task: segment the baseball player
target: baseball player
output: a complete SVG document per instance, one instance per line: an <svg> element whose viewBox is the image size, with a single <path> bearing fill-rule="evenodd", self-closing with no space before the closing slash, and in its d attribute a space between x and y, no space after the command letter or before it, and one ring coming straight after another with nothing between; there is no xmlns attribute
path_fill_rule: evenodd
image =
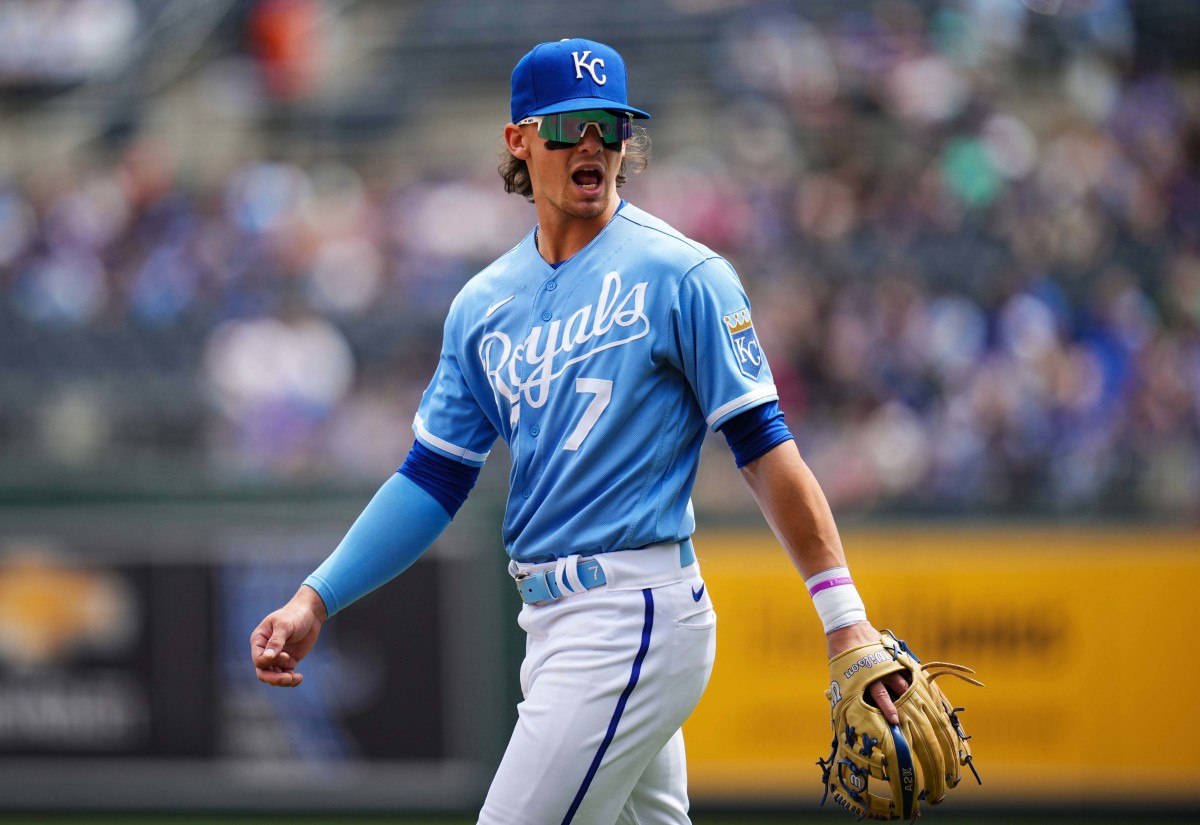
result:
<svg viewBox="0 0 1200 825"><path fill-rule="evenodd" d="M518 721L479 816L481 825L676 825L689 822L682 725L699 701L714 663L716 619L691 539L695 524L690 498L706 428L722 432L768 522L805 578L826 631L830 656L879 639L852 584L830 508L786 427L748 300L729 262L618 195L625 173L645 164L646 142L632 121L651 117L628 103L625 63L615 49L592 40L574 39L539 44L518 62L511 77L511 121L503 129L509 160L500 168L507 189L533 201L538 223L518 244L468 282L448 310L441 358L414 420L415 441L405 462L370 501L338 547L285 606L267 616L250 637L259 680L283 688L302 684L297 664L312 649L325 620L404 570L435 540L461 506L498 437L507 443L513 464L502 536L522 606L518 621L527 634ZM887 719L898 721L892 698L908 687L899 673L870 689Z"/></svg>

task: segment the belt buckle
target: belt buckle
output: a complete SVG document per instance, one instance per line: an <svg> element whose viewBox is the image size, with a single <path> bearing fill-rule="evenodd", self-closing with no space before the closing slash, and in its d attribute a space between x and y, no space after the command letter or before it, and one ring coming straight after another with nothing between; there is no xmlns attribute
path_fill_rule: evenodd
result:
<svg viewBox="0 0 1200 825"><path fill-rule="evenodd" d="M538 604L551 602L556 598L550 588L544 571L542 572L520 573L514 577L515 585L523 601L528 604Z"/></svg>

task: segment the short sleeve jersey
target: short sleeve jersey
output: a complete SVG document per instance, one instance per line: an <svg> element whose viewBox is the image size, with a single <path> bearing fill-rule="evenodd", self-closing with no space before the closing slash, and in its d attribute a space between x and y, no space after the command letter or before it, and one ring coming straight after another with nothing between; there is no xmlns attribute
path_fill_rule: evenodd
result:
<svg viewBox="0 0 1200 825"><path fill-rule="evenodd" d="M439 365L420 405L413 429L421 443L445 457L482 466L498 436L508 444L512 461L503 535L506 550L516 561L541 562L576 553L588 555L685 539L696 527L690 499L706 429L716 430L729 417L779 397L751 319L749 303L736 273L726 260L627 202L582 251L554 269L539 256L535 232L465 284L448 313Z"/></svg>

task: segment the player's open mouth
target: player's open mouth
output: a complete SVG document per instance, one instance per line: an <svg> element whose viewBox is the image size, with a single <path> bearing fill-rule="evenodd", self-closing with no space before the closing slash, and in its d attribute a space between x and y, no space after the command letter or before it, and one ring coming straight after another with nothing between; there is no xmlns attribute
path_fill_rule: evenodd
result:
<svg viewBox="0 0 1200 825"><path fill-rule="evenodd" d="M575 171L572 175L573 182L580 188L587 192L595 192L600 190L603 182L603 173L601 169L588 167Z"/></svg>

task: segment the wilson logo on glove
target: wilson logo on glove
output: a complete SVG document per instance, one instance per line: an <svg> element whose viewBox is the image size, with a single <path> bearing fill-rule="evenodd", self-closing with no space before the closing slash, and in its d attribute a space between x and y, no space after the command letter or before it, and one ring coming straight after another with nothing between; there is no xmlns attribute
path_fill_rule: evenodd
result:
<svg viewBox="0 0 1200 825"><path fill-rule="evenodd" d="M843 673L844 677L848 679L861 669L866 668L871 668L875 665L889 663L893 661L893 657L889 651L881 650L863 657L856 662L848 669Z"/></svg>

